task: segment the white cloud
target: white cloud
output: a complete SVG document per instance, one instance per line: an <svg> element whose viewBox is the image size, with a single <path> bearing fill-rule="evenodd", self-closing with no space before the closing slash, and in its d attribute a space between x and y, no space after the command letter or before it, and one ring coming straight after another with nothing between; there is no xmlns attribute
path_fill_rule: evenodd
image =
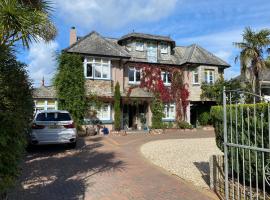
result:
<svg viewBox="0 0 270 200"><path fill-rule="evenodd" d="M167 16L174 10L177 0L134 0L130 1L126 0L82 0L78 1L70 0L57 0L56 3L57 9L61 18L65 20L69 23L75 25L80 27L78 28L91 29L95 25L101 24L110 28L117 28L125 25L131 22L148 22L155 21Z"/></svg>
<svg viewBox="0 0 270 200"><path fill-rule="evenodd" d="M50 84L50 81L55 71L56 61L56 51L58 47L58 43L56 42L45 43L44 41L41 41L37 43L33 43L30 47L27 58L28 62L28 69L30 76L31 79L33 80L34 86L39 86L43 77L44 77L46 85Z"/></svg>

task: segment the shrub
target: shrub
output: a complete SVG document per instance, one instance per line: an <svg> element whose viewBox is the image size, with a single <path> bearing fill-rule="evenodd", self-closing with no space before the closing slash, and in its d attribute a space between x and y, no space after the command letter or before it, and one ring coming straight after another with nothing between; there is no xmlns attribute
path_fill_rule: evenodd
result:
<svg viewBox="0 0 270 200"><path fill-rule="evenodd" d="M58 58L58 65L57 72L54 78L54 83L57 93L58 100L59 104L59 109L68 110L71 114L78 127L83 123L83 119L85 114L86 108L85 85L85 80L84 75L81 58L79 55L74 54L62 53Z"/></svg>
<svg viewBox="0 0 270 200"><path fill-rule="evenodd" d="M268 121L268 104L264 103L260 103L255 105L247 104L234 106L227 106L227 122L228 142L237 143L245 145L249 145L249 141L253 147L257 143L256 147L262 147L263 143L265 148L270 148L268 130L269 132ZM210 113L215 130L216 140L217 145L223 152L224 148L223 143L224 142L223 119L223 106L213 106ZM245 162L245 176L246 182L249 182L249 151L245 150L239 150L238 159L239 157L239 173L242 181L243 177L243 169L242 165L244 159ZM237 157L235 148L228 148L229 169L231 169L232 163L234 163L234 173L236 173L237 160L236 159ZM255 151L251 151L251 160L250 158L252 172L251 173L252 182L254 185L254 180L256 179L255 166L256 166ZM262 160L262 153L258 153L258 177L259 183L263 183ZM268 152L265 156L265 166L270 160L270 156ZM230 109L232 114L232 120L230 120ZM255 123L256 125L256 142L255 139ZM254 118L254 108L256 108L256 114ZM262 141L262 131L264 133L264 137ZM236 128L237 127L238 131L236 134ZM249 124L249 132L248 129L248 122ZM244 151L245 156L243 156L243 151ZM237 112L237 118L235 117ZM262 113L264 117L261 117Z"/></svg>
<svg viewBox="0 0 270 200"><path fill-rule="evenodd" d="M159 129L163 128L163 126L162 117L164 116L163 109L164 111L164 107L163 104L159 98L154 98L154 99L151 105L152 117L152 128L155 129Z"/></svg>
<svg viewBox="0 0 270 200"><path fill-rule="evenodd" d="M202 112L199 116L198 120L199 120L200 125L203 125L204 126L209 124L210 122L210 113L208 112Z"/></svg>
<svg viewBox="0 0 270 200"><path fill-rule="evenodd" d="M120 130L121 128L121 111L120 104L121 98L119 82L117 82L115 86L114 97L114 126L115 130Z"/></svg>
<svg viewBox="0 0 270 200"><path fill-rule="evenodd" d="M178 128L183 129L192 129L192 125L185 121L181 121L177 122L177 124Z"/></svg>
<svg viewBox="0 0 270 200"><path fill-rule="evenodd" d="M13 185L19 173L19 169L18 166L26 144L26 134L33 115L33 110L32 87L25 69L26 65L16 61L15 56L8 50L4 50L0 48L0 198L7 190L7 189Z"/></svg>

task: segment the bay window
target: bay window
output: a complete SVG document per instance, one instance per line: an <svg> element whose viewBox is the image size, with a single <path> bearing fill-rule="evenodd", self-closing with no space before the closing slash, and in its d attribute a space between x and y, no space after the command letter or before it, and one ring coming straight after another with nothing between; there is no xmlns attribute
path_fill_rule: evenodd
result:
<svg viewBox="0 0 270 200"><path fill-rule="evenodd" d="M164 85L168 85L166 86L171 85L171 76L170 72L161 72L161 77L164 84Z"/></svg>
<svg viewBox="0 0 270 200"><path fill-rule="evenodd" d="M193 84L199 84L199 73L198 69L195 69L193 72Z"/></svg>
<svg viewBox="0 0 270 200"><path fill-rule="evenodd" d="M163 119L175 119L175 104L165 104L164 107L164 115Z"/></svg>
<svg viewBox="0 0 270 200"><path fill-rule="evenodd" d="M84 70L85 76L86 78L101 79L110 79L111 65L111 61L107 59L93 58L85 58L84 63Z"/></svg>
<svg viewBox="0 0 270 200"><path fill-rule="evenodd" d="M214 70L205 70L204 73L204 79L205 83L212 84L214 83Z"/></svg>
<svg viewBox="0 0 270 200"><path fill-rule="evenodd" d="M167 54L168 52L168 45L164 43L163 42L160 46L161 55L162 54Z"/></svg>
<svg viewBox="0 0 270 200"><path fill-rule="evenodd" d="M111 120L111 108L110 104L104 104L104 106L103 104L99 110L97 110L97 116L99 119L100 120Z"/></svg>
<svg viewBox="0 0 270 200"><path fill-rule="evenodd" d="M140 69L137 69L133 67L130 67L129 70L128 74L129 80L129 84L139 84L140 82L141 73Z"/></svg>

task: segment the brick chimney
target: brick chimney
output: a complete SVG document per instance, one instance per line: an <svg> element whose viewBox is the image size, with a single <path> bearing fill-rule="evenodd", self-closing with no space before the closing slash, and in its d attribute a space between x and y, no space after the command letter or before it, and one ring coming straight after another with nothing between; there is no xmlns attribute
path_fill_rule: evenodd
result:
<svg viewBox="0 0 270 200"><path fill-rule="evenodd" d="M70 32L70 46L76 42L77 40L76 28L75 27L71 27Z"/></svg>

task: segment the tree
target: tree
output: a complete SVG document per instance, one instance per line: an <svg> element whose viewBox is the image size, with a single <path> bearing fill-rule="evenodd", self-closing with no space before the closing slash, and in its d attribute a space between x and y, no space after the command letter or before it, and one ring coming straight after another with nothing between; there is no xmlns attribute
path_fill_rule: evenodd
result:
<svg viewBox="0 0 270 200"><path fill-rule="evenodd" d="M239 90L249 92L250 88L248 84L242 84L240 80L234 79L227 81L222 77L215 82L215 83L211 85L206 83L203 83L201 86L202 93L201 94L201 99L206 101L207 100L215 101L218 105L221 105L222 104L223 94L223 88L225 85L227 91L228 90ZM233 98L236 98L239 96L236 97L235 94ZM249 101L249 99L246 100Z"/></svg>
<svg viewBox="0 0 270 200"><path fill-rule="evenodd" d="M52 22L51 19L50 13L52 10L51 4L46 0L1 0L0 3L0 46L13 46L16 41L21 41L24 46L28 48L30 43L33 41L37 41L41 39L47 41L54 39L56 35L56 28Z"/></svg>
<svg viewBox="0 0 270 200"><path fill-rule="evenodd" d="M163 124L162 119L164 116L164 112L163 114L164 108L164 106L160 98L161 97L154 97L154 99L152 103L151 102L152 119L152 128L154 129L158 129L163 128Z"/></svg>
<svg viewBox="0 0 270 200"><path fill-rule="evenodd" d="M54 78L54 85L57 92L57 96L59 100L59 108L61 109L68 110L71 114L77 125L81 125L85 114L86 108L85 83L85 81L81 58L79 55L66 53L62 53L58 59L58 65L57 72Z"/></svg>
<svg viewBox="0 0 270 200"><path fill-rule="evenodd" d="M258 32L253 31L250 27L248 27L244 30L243 37L243 42L237 42L233 43L234 45L240 49L241 49L240 55L235 58L236 62L239 58L240 59L241 67L241 74L245 75L248 69L250 69L252 81L251 81L253 89L253 92L259 95L261 90L261 88L259 80L259 76L263 69L267 66L264 57L265 49L269 52L270 38L270 30L268 29L263 29Z"/></svg>
<svg viewBox="0 0 270 200"><path fill-rule="evenodd" d="M32 87L26 69L26 65L17 61L15 57L9 49L4 49L0 46L0 119L0 199L4 198L6 190L13 185L19 173L19 167L18 167L22 157L26 143L26 134L33 116L33 110Z"/></svg>
<svg viewBox="0 0 270 200"><path fill-rule="evenodd" d="M118 81L115 86L114 95L114 126L115 130L120 130L121 128L121 110L120 105L121 101L120 86Z"/></svg>

